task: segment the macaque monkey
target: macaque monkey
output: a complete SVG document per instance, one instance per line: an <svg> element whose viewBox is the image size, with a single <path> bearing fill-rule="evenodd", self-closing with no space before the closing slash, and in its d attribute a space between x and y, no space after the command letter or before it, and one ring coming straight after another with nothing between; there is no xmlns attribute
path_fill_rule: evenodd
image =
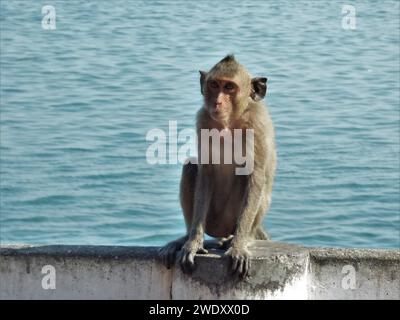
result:
<svg viewBox="0 0 400 320"><path fill-rule="evenodd" d="M158 251L161 259L168 269L174 264L177 256L183 272L190 273L194 270L194 258L197 253L208 253L204 240L204 233L219 239L219 243L222 249L227 249L224 255L231 259L232 273L242 278L247 275L250 267L250 255L247 246L254 239L267 240L268 236L262 226L262 220L271 202L272 187L276 165L276 155L273 125L266 107L262 102L267 90L267 78L260 77L252 78L246 69L236 61L233 55L228 55L214 66L209 72L200 71L201 92L204 97L204 105L198 112L196 125L198 141L199 159L189 159L183 167L180 188L180 200L187 229L187 235L169 243ZM202 163L200 155L204 150L201 129L215 129L230 132L240 128L246 137L246 129L253 129L252 151L245 156L253 162L252 171L247 174L238 174L236 169L244 166L233 161L229 163ZM227 143L224 137L221 149ZM243 138L243 144L249 143ZM242 149L248 153L247 147Z"/></svg>

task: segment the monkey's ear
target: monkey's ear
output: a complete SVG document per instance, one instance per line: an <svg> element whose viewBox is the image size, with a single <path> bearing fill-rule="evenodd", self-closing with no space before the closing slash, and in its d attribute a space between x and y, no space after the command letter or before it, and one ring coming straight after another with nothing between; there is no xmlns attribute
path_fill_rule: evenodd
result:
<svg viewBox="0 0 400 320"><path fill-rule="evenodd" d="M200 75L200 80L201 92L203 96L204 94L204 85L205 79L207 75L207 72L203 71L199 71Z"/></svg>
<svg viewBox="0 0 400 320"><path fill-rule="evenodd" d="M264 77L256 77L251 80L251 95L250 93L251 98L255 101L259 101L265 97L267 89L267 84L266 84L268 79Z"/></svg>

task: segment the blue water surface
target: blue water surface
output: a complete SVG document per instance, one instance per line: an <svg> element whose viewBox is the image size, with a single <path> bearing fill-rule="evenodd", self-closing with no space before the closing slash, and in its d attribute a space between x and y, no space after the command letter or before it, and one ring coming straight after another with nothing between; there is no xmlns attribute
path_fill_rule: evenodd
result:
<svg viewBox="0 0 400 320"><path fill-rule="evenodd" d="M232 53L255 75L269 77L266 102L275 125L279 161L271 208L264 222L272 239L312 246L399 248L400 181L399 52L399 1L352 1L356 11L356 27L353 31L342 27L344 1L237 1L233 7L225 1L113 1L83 0L57 1L1 0L1 23L0 64L1 77L0 148L1 180L0 243L62 244L160 245L183 234L185 229L178 198L181 164L150 165L146 160L147 132L153 128L167 129L169 121L178 121L178 131L194 127L194 116L202 102L198 70L207 70L228 53ZM54 6L56 13L56 30L42 29L42 8L45 4Z"/></svg>

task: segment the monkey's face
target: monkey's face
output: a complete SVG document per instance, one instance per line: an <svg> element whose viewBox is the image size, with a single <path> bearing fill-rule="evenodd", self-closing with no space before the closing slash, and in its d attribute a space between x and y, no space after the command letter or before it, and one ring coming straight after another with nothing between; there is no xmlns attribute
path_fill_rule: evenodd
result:
<svg viewBox="0 0 400 320"><path fill-rule="evenodd" d="M231 116L235 112L237 105L237 99L239 95L240 91L240 87L235 79L227 78L211 78L207 79L205 89L205 105L210 115L214 120L222 122L226 122Z"/></svg>
<svg viewBox="0 0 400 320"><path fill-rule="evenodd" d="M265 96L266 90L266 78L257 77L252 79L248 71L234 59L233 55L228 55L214 66L209 72L200 71L200 78L201 92L204 97L205 107L212 118L226 126L234 120L239 118L249 105L251 101L257 102Z"/></svg>

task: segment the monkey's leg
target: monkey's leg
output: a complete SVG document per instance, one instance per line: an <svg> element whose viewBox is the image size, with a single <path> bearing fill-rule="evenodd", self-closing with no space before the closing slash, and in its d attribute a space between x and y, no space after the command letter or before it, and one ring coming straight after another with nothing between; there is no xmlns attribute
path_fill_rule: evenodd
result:
<svg viewBox="0 0 400 320"><path fill-rule="evenodd" d="M183 165L181 178L180 185L180 201L184 217L187 230L187 235L189 232L192 224L194 207L194 199L198 169L198 164L190 162L191 158L187 160L190 161Z"/></svg>
<svg viewBox="0 0 400 320"><path fill-rule="evenodd" d="M210 206L211 198L213 192L212 187L212 183L210 177L211 173L208 171L211 167L205 168L202 166L198 166L195 187L193 205L193 213L191 219L190 231L188 228L188 239L182 248L179 258L182 271L185 273L191 273L194 269L194 258L197 253L205 253L209 252L204 247L204 226L205 218Z"/></svg>
<svg viewBox="0 0 400 320"><path fill-rule="evenodd" d="M168 269L174 264L176 257L177 253L182 247L188 239L188 234L192 221L193 211L194 193L196 180L197 170L197 164L189 162L183 166L181 179L180 186L180 201L186 225L187 231L186 235L176 240L170 242L159 250L159 256L162 262Z"/></svg>
<svg viewBox="0 0 400 320"><path fill-rule="evenodd" d="M255 234L255 240L270 240L268 233L260 226L256 229Z"/></svg>
<svg viewBox="0 0 400 320"><path fill-rule="evenodd" d="M270 196L266 195L263 195L262 198L261 204L253 224L253 229L254 239L257 240L269 240L269 236L266 230L263 228L262 223L263 218L265 215L270 205Z"/></svg>
<svg viewBox="0 0 400 320"><path fill-rule="evenodd" d="M267 231L263 228L262 221L264 217L267 213L269 209L271 202L272 187L272 183L270 183L266 185L265 184L264 188L260 202L260 206L253 224L253 228L256 241L257 240L270 240L270 238Z"/></svg>

